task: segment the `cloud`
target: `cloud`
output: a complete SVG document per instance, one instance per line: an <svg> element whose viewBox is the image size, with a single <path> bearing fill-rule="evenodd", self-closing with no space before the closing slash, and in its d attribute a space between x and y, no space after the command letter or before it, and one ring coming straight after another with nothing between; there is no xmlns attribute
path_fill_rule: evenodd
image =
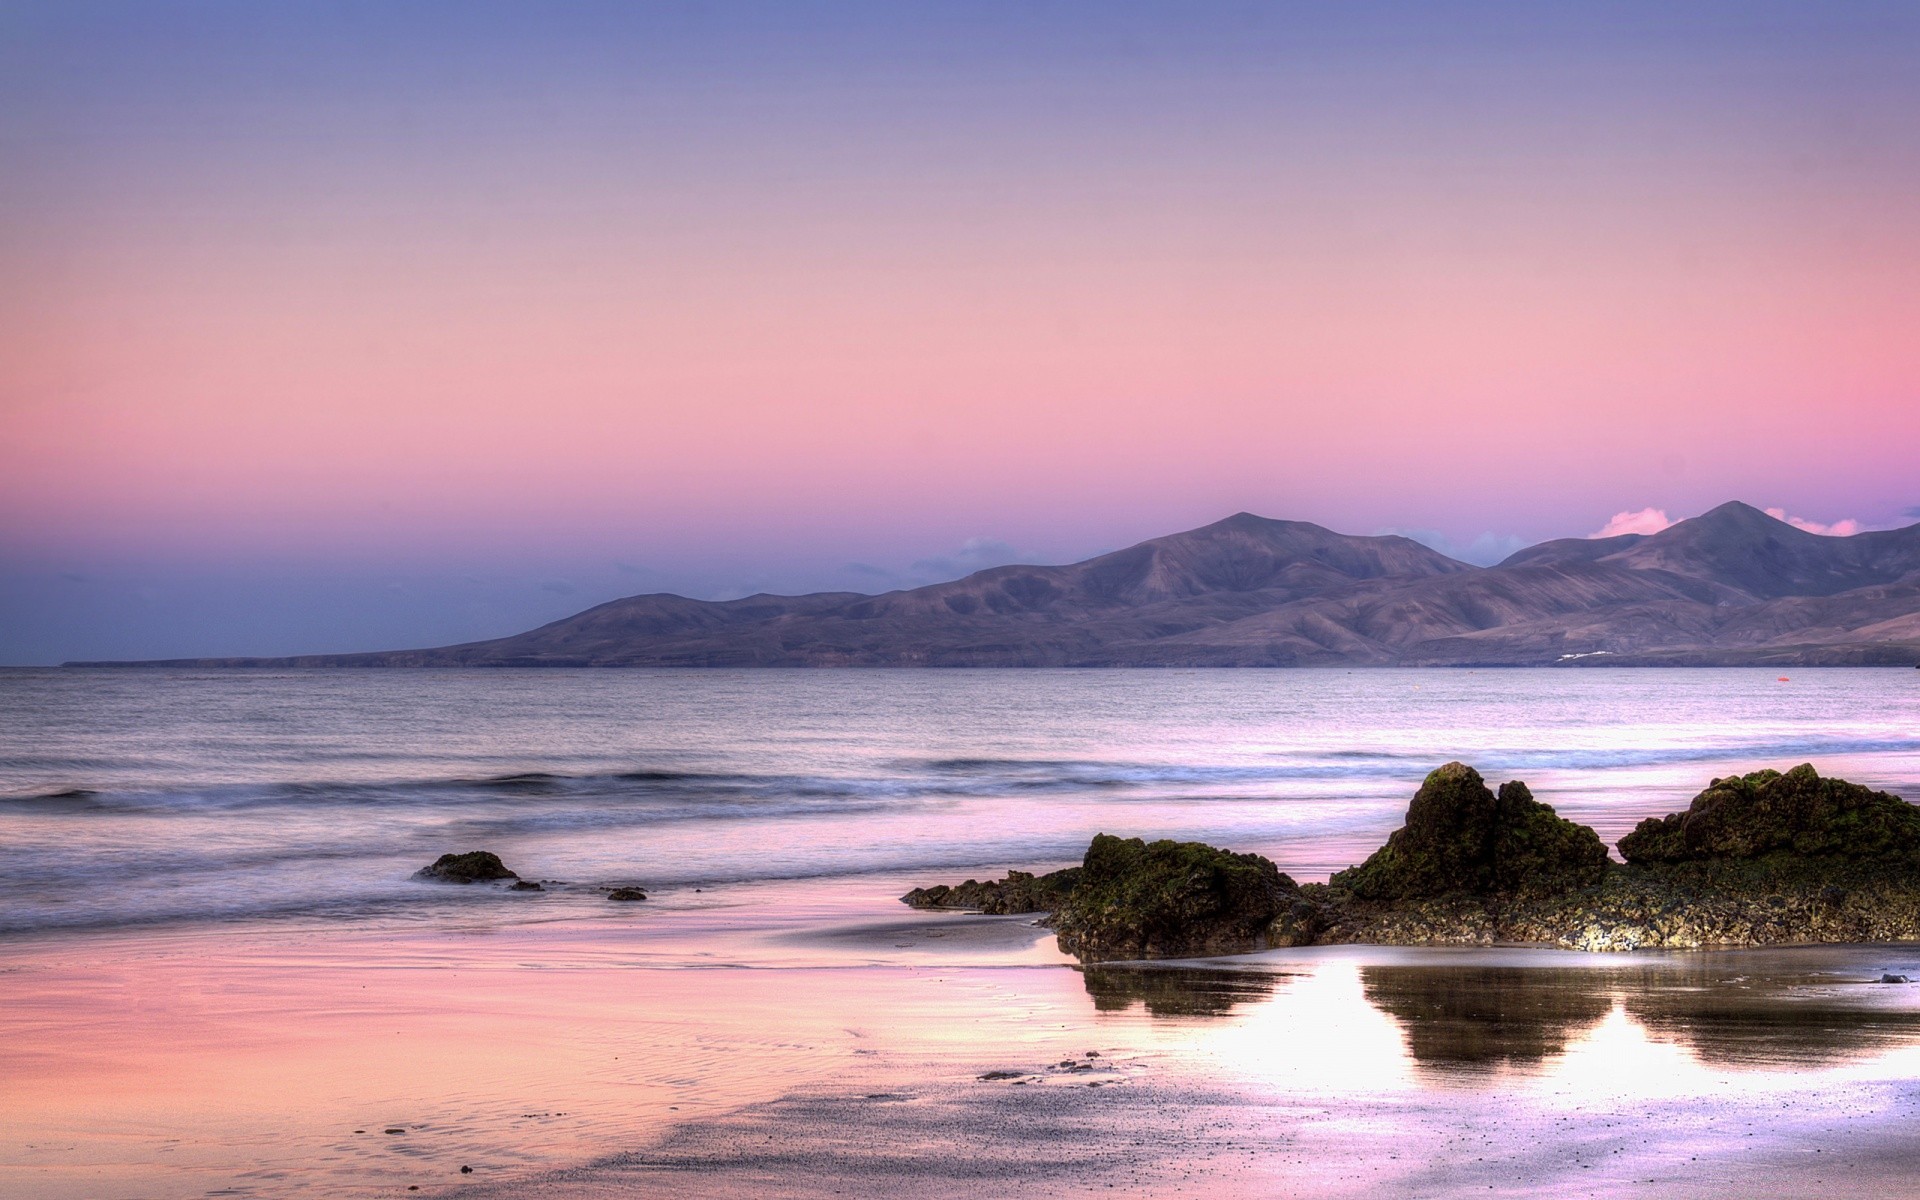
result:
<svg viewBox="0 0 1920 1200"><path fill-rule="evenodd" d="M1617 513L1598 531L1587 536L1591 538L1604 538L1628 534L1651 534L1659 532L1674 524L1664 510L1650 507L1635 511L1624 511Z"/></svg>
<svg viewBox="0 0 1920 1200"><path fill-rule="evenodd" d="M909 568L910 575L932 582L944 581L957 578L991 567L1019 562L1022 556L1011 544L992 537L975 537L969 539L952 555L926 558L915 561Z"/></svg>
<svg viewBox="0 0 1920 1200"><path fill-rule="evenodd" d="M1920 518L1920 505L1907 508L1903 511L1902 515L1907 518Z"/></svg>
<svg viewBox="0 0 1920 1200"><path fill-rule="evenodd" d="M1826 524L1789 515L1783 508L1771 507L1764 510L1768 515L1806 532L1826 536L1848 537L1860 532L1862 527L1858 520L1849 518Z"/></svg>

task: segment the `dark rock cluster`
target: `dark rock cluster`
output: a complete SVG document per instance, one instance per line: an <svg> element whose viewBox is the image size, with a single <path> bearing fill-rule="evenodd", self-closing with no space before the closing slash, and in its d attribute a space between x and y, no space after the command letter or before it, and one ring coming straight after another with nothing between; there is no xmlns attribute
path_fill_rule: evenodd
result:
<svg viewBox="0 0 1920 1200"><path fill-rule="evenodd" d="M938 885L926 888L916 888L901 897L902 902L919 909L960 909L996 915L1055 911L1081 877L1081 867L1071 867L1042 875L1010 870L1005 879L982 882L969 879L958 885Z"/></svg>
<svg viewBox="0 0 1920 1200"><path fill-rule="evenodd" d="M1366 943L1444 945L1535 944L1587 950L1920 940L1920 810L1898 797L1818 775L1811 765L1714 780L1685 812L1647 820L1619 843L1626 864L1614 863L1594 831L1559 817L1515 781L1493 792L1473 768L1452 762L1429 775L1410 805L1405 825L1373 856L1324 883L1298 886L1267 859L1204 845L1096 836L1076 879L1051 887L1052 924L1062 949L1088 962L1204 956L1304 944ZM1005 883L916 890L905 898L920 907L974 907L984 911L1042 911L1049 898L1031 890L1020 892L1022 908L1003 907L1009 884L1038 882L1015 871Z"/></svg>
<svg viewBox="0 0 1920 1200"><path fill-rule="evenodd" d="M1920 809L1896 796L1837 779L1822 779L1808 763L1784 773L1768 770L1715 780L1684 812L1643 821L1618 844L1625 860L1636 865L1724 860L1753 860L1779 855L1802 857L1838 856L1854 862L1871 861L1920 865Z"/></svg>
<svg viewBox="0 0 1920 1200"><path fill-rule="evenodd" d="M1194 842L1156 841L1152 843L1100 834L1093 839L1084 860L1080 880L1052 919L1061 948L1087 962L1229 953L1306 941L1306 936L1290 928L1300 891L1270 860L1256 854L1239 854Z"/></svg>
<svg viewBox="0 0 1920 1200"><path fill-rule="evenodd" d="M417 873L420 877L463 884L504 879L519 879L518 875L506 867L496 853L486 851L444 854L434 862Z"/></svg>
<svg viewBox="0 0 1920 1200"><path fill-rule="evenodd" d="M1591 829L1557 817L1551 807L1535 801L1524 783L1507 782L1494 794L1475 769L1455 761L1431 772L1412 800L1404 824L1366 863L1333 876L1332 886L1365 901L1410 900L1464 893L1478 895L1548 895L1599 883L1610 865L1606 846Z"/></svg>

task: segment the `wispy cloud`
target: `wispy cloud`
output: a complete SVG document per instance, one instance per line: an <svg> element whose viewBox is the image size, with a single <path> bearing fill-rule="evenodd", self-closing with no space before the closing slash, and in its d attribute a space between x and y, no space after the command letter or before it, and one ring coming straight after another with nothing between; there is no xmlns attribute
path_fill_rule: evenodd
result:
<svg viewBox="0 0 1920 1200"><path fill-rule="evenodd" d="M986 568L1018 562L1022 556L1011 544L996 538L979 536L968 539L954 554L921 559L912 563L908 569L910 574L927 582L943 581L961 577Z"/></svg>
<svg viewBox="0 0 1920 1200"><path fill-rule="evenodd" d="M1599 530L1589 535L1590 538L1604 538L1628 534L1650 534L1657 533L1669 527L1674 523L1664 510L1650 507L1639 510L1618 512Z"/></svg>
<svg viewBox="0 0 1920 1200"><path fill-rule="evenodd" d="M1819 535L1845 537L1860 533L1862 526L1858 520L1850 518L1840 520L1829 524L1813 521L1790 515L1783 508L1771 507L1764 510L1768 515L1801 530Z"/></svg>

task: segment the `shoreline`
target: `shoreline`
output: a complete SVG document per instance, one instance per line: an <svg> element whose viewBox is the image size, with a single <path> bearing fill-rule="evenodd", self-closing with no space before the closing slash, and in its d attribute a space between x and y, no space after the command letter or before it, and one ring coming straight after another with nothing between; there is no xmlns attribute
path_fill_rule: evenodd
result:
<svg viewBox="0 0 1920 1200"><path fill-rule="evenodd" d="M1202 1137L1207 1129L1258 1142L1274 1120L1291 1122L1298 1168L1347 1181L1327 1194L1453 1194L1406 1173L1375 1172L1384 1147L1411 1139L1439 1156L1462 1099L1508 1094L1494 1139L1512 1156L1564 1112L1566 1088L1592 1096L1587 1134L1602 1137L1631 1097L1601 1065L1623 1049L1674 1064L1706 1094L1742 1079L1752 1102L1717 1101L1721 1119L1747 1121L1777 1105L1774 1088L1827 1088L1857 1135L1904 1154L1920 1146L1880 1116L1920 1097L1920 990L1871 983L1884 968L1920 972L1920 945L1591 954L1536 947L1311 947L1212 960L1075 966L1027 918L915 912L868 888L799 913L736 905L734 922L667 913L636 927L586 920L487 930L183 932L156 946L139 937L0 948L0 974L11 997L0 1055L11 1138L69 1149L6 1146L5 1164L34 1198L152 1195L154 1168L182 1182L340 1195L583 1196L670 1184L689 1195L877 1193L900 1157L861 1152L858 1138L898 1135L927 1150L900 1195L954 1195L984 1181L1017 1196L1088 1187L1237 1194L1307 1178ZM1339 1132L1379 1103L1414 1106L1388 1141ZM1051 1167L1031 1169L1038 1131L1085 1127L1088 1137L1055 1145ZM1210 1149L1190 1161L1165 1149L1187 1135ZM1781 1129L1766 1153L1792 1157L1799 1134ZM1059 1069L1092 1049L1106 1062L1089 1072ZM1563 1184L1582 1164L1540 1166ZM1840 1014L1854 1029L1836 1038L1824 1031ZM754 1147L770 1135L785 1148L771 1157Z"/></svg>

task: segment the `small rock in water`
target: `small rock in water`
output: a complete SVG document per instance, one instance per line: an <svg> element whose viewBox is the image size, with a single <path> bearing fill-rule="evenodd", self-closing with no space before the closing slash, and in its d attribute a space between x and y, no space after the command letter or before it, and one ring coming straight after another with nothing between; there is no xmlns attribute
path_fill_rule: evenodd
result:
<svg viewBox="0 0 1920 1200"><path fill-rule="evenodd" d="M469 1165L462 1165L460 1168L460 1172L464 1174L469 1174L473 1173L473 1168Z"/></svg>
<svg viewBox="0 0 1920 1200"><path fill-rule="evenodd" d="M642 889L634 887L622 887L611 890L608 895L608 900L621 902L642 901L648 899L647 894Z"/></svg>
<svg viewBox="0 0 1920 1200"><path fill-rule="evenodd" d="M400 1135L406 1132L404 1128L398 1127L393 1127L384 1129L384 1133L390 1135Z"/></svg>
<svg viewBox="0 0 1920 1200"><path fill-rule="evenodd" d="M458 854L444 854L432 864L423 868L416 874L420 877L465 884L480 881L518 878L517 874L506 867L497 855L488 851L470 851Z"/></svg>
<svg viewBox="0 0 1920 1200"><path fill-rule="evenodd" d="M545 891L541 883L534 881L522 879L510 885L508 890L519 891Z"/></svg>
<svg viewBox="0 0 1920 1200"><path fill-rule="evenodd" d="M1904 975L1887 973L1882 976L1880 982L1887 984L1904 984L1910 982L1909 976Z"/></svg>

